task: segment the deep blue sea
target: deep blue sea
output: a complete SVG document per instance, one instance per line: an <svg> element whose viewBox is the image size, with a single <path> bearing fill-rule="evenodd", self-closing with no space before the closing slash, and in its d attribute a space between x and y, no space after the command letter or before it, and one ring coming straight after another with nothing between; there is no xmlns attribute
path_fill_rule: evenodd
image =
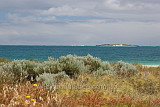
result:
<svg viewBox="0 0 160 107"><path fill-rule="evenodd" d="M43 60L47 60L49 56L50 57L59 58L57 57L64 56L70 54L72 54L80 56L85 56L89 54L95 57L99 57L100 58L104 61L108 61L112 62L119 61L124 61L130 63L139 63L149 65L160 65L160 47L158 46L147 46L129 47L110 47L92 46L14 46L0 45L0 57L11 59L30 59Z"/></svg>

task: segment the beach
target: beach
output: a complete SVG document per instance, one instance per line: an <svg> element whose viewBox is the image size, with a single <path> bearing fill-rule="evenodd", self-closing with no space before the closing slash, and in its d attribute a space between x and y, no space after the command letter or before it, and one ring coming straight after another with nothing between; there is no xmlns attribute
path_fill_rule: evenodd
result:
<svg viewBox="0 0 160 107"><path fill-rule="evenodd" d="M141 65L144 67L160 67L160 65Z"/></svg>

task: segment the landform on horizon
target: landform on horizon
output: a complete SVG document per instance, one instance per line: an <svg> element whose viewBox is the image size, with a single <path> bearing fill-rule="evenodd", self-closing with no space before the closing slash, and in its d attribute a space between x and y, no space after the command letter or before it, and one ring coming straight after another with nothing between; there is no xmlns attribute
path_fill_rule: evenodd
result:
<svg viewBox="0 0 160 107"><path fill-rule="evenodd" d="M98 46L138 46L140 45L136 45L124 44L102 44L100 45L95 45Z"/></svg>

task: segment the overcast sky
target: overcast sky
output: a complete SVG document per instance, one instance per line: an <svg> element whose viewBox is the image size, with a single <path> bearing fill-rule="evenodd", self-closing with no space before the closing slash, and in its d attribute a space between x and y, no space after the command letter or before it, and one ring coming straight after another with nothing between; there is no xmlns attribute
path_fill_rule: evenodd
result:
<svg viewBox="0 0 160 107"><path fill-rule="evenodd" d="M128 44L149 45L156 45L160 46L160 0L0 0L0 45L63 45L92 45L108 43L124 43Z"/></svg>

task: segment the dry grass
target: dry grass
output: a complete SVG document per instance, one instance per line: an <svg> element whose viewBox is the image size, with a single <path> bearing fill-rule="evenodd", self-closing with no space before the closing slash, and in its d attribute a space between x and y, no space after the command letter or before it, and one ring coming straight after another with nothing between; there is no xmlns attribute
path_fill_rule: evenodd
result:
<svg viewBox="0 0 160 107"><path fill-rule="evenodd" d="M29 83L31 82L27 82L24 84L18 84L13 86L5 84L4 83L3 88L0 89L0 106L3 107L159 107L160 105L160 100L159 96L154 96L156 95L151 96L148 98L144 99L141 97L137 98L137 96L133 97L126 95L121 95L117 93L111 93L111 91L108 92L112 94L110 95L104 94L107 93L105 90L68 90L70 91L64 90L58 90L54 92L51 92L41 85L41 83L37 83L37 86L32 86L34 85ZM69 92L68 93L70 94L63 94L65 93Z"/></svg>

